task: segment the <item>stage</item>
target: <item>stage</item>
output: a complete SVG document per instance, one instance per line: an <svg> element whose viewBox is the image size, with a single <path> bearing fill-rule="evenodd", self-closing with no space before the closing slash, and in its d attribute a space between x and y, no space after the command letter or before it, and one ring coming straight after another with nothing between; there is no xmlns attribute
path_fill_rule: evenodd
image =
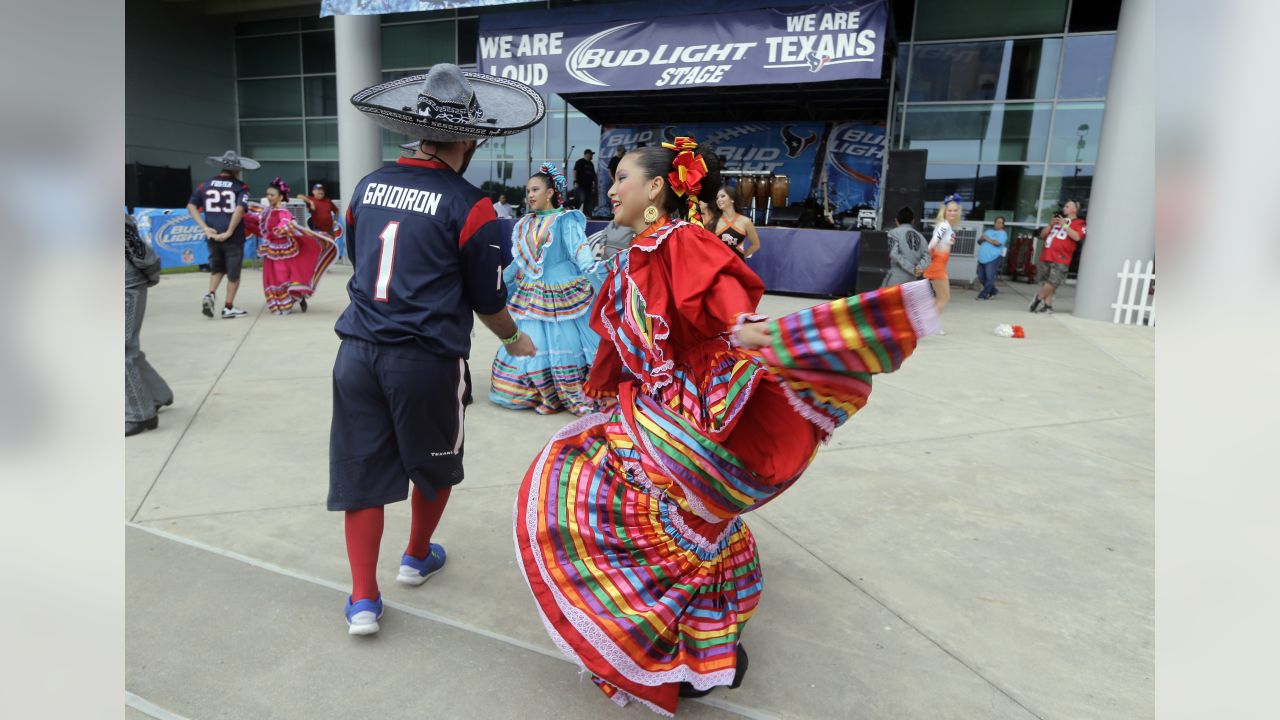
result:
<svg viewBox="0 0 1280 720"><path fill-rule="evenodd" d="M757 227L762 247L747 263L763 280L768 291L773 292L830 297L840 297L853 293L858 269L860 233L853 231L821 230L777 227ZM504 260L510 261L510 234L516 220L498 220L504 227ZM605 228L608 222L589 219L586 232L590 235Z"/></svg>

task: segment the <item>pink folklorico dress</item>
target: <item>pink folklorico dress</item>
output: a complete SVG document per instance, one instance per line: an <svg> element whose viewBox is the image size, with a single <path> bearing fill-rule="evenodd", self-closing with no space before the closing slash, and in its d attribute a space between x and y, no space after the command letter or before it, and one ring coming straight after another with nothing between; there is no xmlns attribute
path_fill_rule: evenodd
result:
<svg viewBox="0 0 1280 720"><path fill-rule="evenodd" d="M334 237L305 227L297 223L288 209L251 205L245 219L247 232L262 239L257 251L263 260L263 286L268 309L274 314L282 315L290 313L298 301L313 295L321 277L336 257L337 249Z"/></svg>

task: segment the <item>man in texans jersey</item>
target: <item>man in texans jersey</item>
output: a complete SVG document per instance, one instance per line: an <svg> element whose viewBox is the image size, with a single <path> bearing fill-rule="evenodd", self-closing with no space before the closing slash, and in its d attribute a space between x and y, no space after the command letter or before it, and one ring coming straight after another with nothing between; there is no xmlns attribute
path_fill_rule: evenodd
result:
<svg viewBox="0 0 1280 720"><path fill-rule="evenodd" d="M216 302L216 292L225 274L227 280L227 296L220 317L227 319L248 315L234 304L239 285L244 247L246 241L242 219L248 207L249 186L240 180L240 171L260 168L259 162L230 150L221 155L207 157L207 163L220 168L220 172L214 177L199 184L190 197L187 207L189 213L206 234L211 275L209 291L202 300L202 313L213 319Z"/></svg>
<svg viewBox="0 0 1280 720"><path fill-rule="evenodd" d="M527 85L441 63L425 74L383 83L357 93L350 101L382 126L415 139L412 156L368 174L350 193L347 215L348 254L354 269L348 288L350 303L334 328L342 340L334 366L328 509L345 512L345 533L353 585L345 610L350 635L376 634L383 607L375 575L386 504L411 498L412 519L408 545L399 562L398 582L418 586L445 566L445 548L431 541L453 486L463 480L464 410L472 399L468 365L473 311L515 356L532 356L537 350L507 313L501 249L503 237L490 199L461 177L479 143L489 137L515 134L537 123L546 113L540 96Z"/></svg>

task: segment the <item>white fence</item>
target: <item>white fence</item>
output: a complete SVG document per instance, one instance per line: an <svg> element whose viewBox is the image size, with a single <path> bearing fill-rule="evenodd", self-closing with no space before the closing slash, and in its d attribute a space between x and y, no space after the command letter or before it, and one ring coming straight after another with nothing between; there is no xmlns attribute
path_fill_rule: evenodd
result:
<svg viewBox="0 0 1280 720"><path fill-rule="evenodd" d="M1117 301L1112 306L1114 310L1113 323L1117 324L1154 326L1156 313L1153 286L1155 280L1153 260L1145 261L1145 272L1141 260L1133 261L1125 260L1122 271L1118 275L1120 280Z"/></svg>

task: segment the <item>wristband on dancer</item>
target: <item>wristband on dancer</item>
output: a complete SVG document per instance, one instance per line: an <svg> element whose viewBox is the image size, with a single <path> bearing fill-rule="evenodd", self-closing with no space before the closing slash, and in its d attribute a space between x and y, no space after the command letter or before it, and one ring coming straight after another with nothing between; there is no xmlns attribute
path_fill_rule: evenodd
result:
<svg viewBox="0 0 1280 720"><path fill-rule="evenodd" d="M514 334L508 338L499 338L504 346L509 346L517 342L522 336L521 331L517 328Z"/></svg>

